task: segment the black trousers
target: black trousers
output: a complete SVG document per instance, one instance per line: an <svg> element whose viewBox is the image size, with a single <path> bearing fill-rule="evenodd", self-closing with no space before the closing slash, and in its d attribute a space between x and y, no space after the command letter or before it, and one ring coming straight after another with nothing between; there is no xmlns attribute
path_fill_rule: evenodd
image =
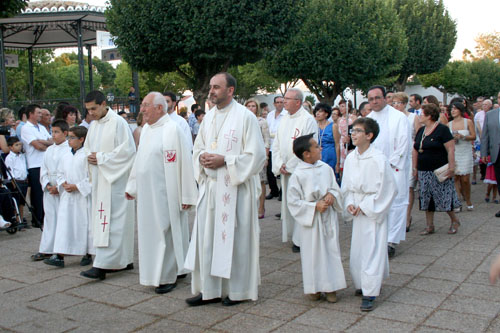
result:
<svg viewBox="0 0 500 333"><path fill-rule="evenodd" d="M31 205L33 209L33 213L34 215L32 219L32 224L37 224L35 223L43 224L44 215L43 206L43 190L40 183L40 168L29 168L28 171L28 181L31 188L31 196L30 194Z"/></svg>
<svg viewBox="0 0 500 333"><path fill-rule="evenodd" d="M268 182L268 184L270 189L270 193L274 196L278 196L280 191L280 190L277 185L277 180L273 173L272 172L272 153L270 150L269 154L269 158L267 167L266 171Z"/></svg>

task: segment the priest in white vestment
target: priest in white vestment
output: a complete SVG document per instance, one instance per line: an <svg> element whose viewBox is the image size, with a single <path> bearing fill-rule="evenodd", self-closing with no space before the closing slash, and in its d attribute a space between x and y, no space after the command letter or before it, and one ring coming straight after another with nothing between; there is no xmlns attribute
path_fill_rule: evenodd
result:
<svg viewBox="0 0 500 333"><path fill-rule="evenodd" d="M321 149L317 141L313 138L313 134L298 137L294 142L294 150L297 156L301 158L290 178L287 196L290 211L297 223L296 227L301 236L301 245L300 250L302 270L304 293L308 295L311 300L319 300L322 292L326 293L326 299L330 302L337 302L336 291L340 289L346 288L346 284L340 249L338 216L342 216L343 209L341 192L332 169L329 165L321 161Z"/></svg>
<svg viewBox="0 0 500 333"><path fill-rule="evenodd" d="M183 117L179 116L175 110L176 102L176 95L172 92L168 91L163 93L163 95L167 104L167 112L170 117L170 119L178 125L185 137L187 141L189 150L191 153L193 149L193 144L192 133L189 125L187 121Z"/></svg>
<svg viewBox="0 0 500 333"><path fill-rule="evenodd" d="M388 252L390 257L395 256L395 249L394 244L398 244L405 239L406 233L407 208L409 203L409 177L411 166L409 163L409 154L411 154L411 131L408 119L405 115L386 103L385 96L385 88L381 86L374 86L369 89L368 94L368 98L372 111L367 117L376 120L380 128L380 133L372 145L382 152L388 160L397 185L398 193L392 204L389 214L388 223Z"/></svg>
<svg viewBox="0 0 500 333"><path fill-rule="evenodd" d="M261 191L259 173L265 162L265 147L257 120L254 114L233 99L236 81L229 73L219 73L210 79L210 88L209 99L217 105L206 114L195 141L193 153L194 170L199 186L199 194L194 225L185 266L188 270L192 271L192 293L198 295L185 301L192 307L220 301L224 297L223 304L228 306L236 304L243 300L256 300L258 296L258 286L260 282L259 255L259 238L258 201Z"/></svg>
<svg viewBox="0 0 500 333"><path fill-rule="evenodd" d="M167 105L161 93L157 92L150 92L143 100L141 110L146 124L141 133L140 143L126 189L126 195L129 200L137 199L137 214L140 284L147 286L156 286L155 293L162 294L172 291L176 286L177 276L184 273L184 263L189 243L188 207L196 204L197 198L197 188L193 172L191 148L178 125L172 121L166 112Z"/></svg>
<svg viewBox="0 0 500 333"><path fill-rule="evenodd" d="M294 139L307 134L318 133L318 128L317 123L313 116L302 107L303 95L299 89L292 88L287 90L284 99L285 109L288 113L283 116L279 125L272 149L272 171L276 176L280 175L281 181L282 200L281 205L282 233L282 241L287 242L290 238L293 243L293 251L298 253L300 245L300 234L296 231L294 219L290 213L287 200L287 192L290 175L294 172L296 166L299 160L294 154L292 148Z"/></svg>
<svg viewBox="0 0 500 333"><path fill-rule="evenodd" d="M389 265L387 248L388 224L388 214L391 204L397 193L397 186L390 166L385 155L369 143L378 136L378 124L369 118L359 118L353 124L352 139L356 149L346 157L341 187L344 200L345 220L353 220L353 226L350 256L350 271L357 294L363 296L362 311L372 311L374 298L379 295L383 279L389 276Z"/></svg>
<svg viewBox="0 0 500 333"><path fill-rule="evenodd" d="M107 107L104 95L98 91L91 91L85 98L86 109L93 115L95 120L91 123L84 146L84 150L89 163L89 169L92 186L92 203L91 220L93 236L93 241L96 251L93 268L87 271L81 272L82 276L95 279L104 279L107 273L133 268L134 238L134 206L133 202L126 200L124 193L135 154L135 145L130 128L125 120Z"/></svg>

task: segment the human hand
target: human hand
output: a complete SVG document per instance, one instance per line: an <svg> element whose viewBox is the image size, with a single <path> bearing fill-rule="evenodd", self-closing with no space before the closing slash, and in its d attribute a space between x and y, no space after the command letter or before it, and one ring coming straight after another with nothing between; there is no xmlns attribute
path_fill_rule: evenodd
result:
<svg viewBox="0 0 500 333"><path fill-rule="evenodd" d="M335 200L334 196L331 193L327 193L324 197L323 199L328 206L334 205L332 204L336 201Z"/></svg>
<svg viewBox="0 0 500 333"><path fill-rule="evenodd" d="M329 205L324 201L326 200L320 199L316 204L316 210L320 212L321 213L325 212L328 208Z"/></svg>
<svg viewBox="0 0 500 333"><path fill-rule="evenodd" d="M93 165L97 165L97 161L96 152L91 153L88 157L88 162Z"/></svg>
<svg viewBox="0 0 500 333"><path fill-rule="evenodd" d="M280 173L284 175L286 175L291 174L286 170L286 166L287 165L283 164L280 169Z"/></svg>
<svg viewBox="0 0 500 333"><path fill-rule="evenodd" d="M481 156L481 162L482 160L483 164L487 164L488 162L488 157L487 156L483 156L482 158Z"/></svg>
<svg viewBox="0 0 500 333"><path fill-rule="evenodd" d="M349 205L347 208L348 212L352 215L354 216L358 216L360 211L361 211L360 207L357 207L357 208L353 205Z"/></svg>
<svg viewBox="0 0 500 333"><path fill-rule="evenodd" d="M65 182L62 184L62 188L63 187L65 191L70 193L78 190L75 184L69 184L66 182Z"/></svg>
<svg viewBox="0 0 500 333"><path fill-rule="evenodd" d="M335 167L335 173L339 174L340 170L340 164L337 163Z"/></svg>
<svg viewBox="0 0 500 333"><path fill-rule="evenodd" d="M225 165L224 157L223 155L206 153L203 153L200 157L200 163L201 163L203 167L211 169L217 169Z"/></svg>

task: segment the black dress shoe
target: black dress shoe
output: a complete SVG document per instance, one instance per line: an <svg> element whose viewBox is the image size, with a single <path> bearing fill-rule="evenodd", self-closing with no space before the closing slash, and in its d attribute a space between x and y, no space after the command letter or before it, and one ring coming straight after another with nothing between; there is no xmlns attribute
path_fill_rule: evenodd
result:
<svg viewBox="0 0 500 333"><path fill-rule="evenodd" d="M219 303L221 300L221 298L216 298L207 300L203 300L202 295L202 293L198 294L198 295L191 298L186 299L186 303L190 306L200 306L209 304L214 303Z"/></svg>
<svg viewBox="0 0 500 333"><path fill-rule="evenodd" d="M280 193L277 200L280 201L282 201L282 196L281 191Z"/></svg>
<svg viewBox="0 0 500 333"><path fill-rule="evenodd" d="M498 218L500 218L500 211L499 211L494 215Z"/></svg>
<svg viewBox="0 0 500 333"><path fill-rule="evenodd" d="M274 215L276 216L274 217L281 218L281 213L279 213Z"/></svg>
<svg viewBox="0 0 500 333"><path fill-rule="evenodd" d="M272 193L271 193L269 194L265 197L266 200L270 200L274 198L275 197L276 197L278 196Z"/></svg>
<svg viewBox="0 0 500 333"><path fill-rule="evenodd" d="M88 278L95 279L104 280L106 276L106 270L94 267L92 267L92 268L86 271L83 271L79 274L82 276Z"/></svg>
<svg viewBox="0 0 500 333"><path fill-rule="evenodd" d="M180 274L182 275L177 275L177 279L183 279L187 277L187 274Z"/></svg>
<svg viewBox="0 0 500 333"><path fill-rule="evenodd" d="M292 246L292 252L295 253L300 253L300 247L295 245L294 243Z"/></svg>
<svg viewBox="0 0 500 333"><path fill-rule="evenodd" d="M374 308L374 303L375 297L369 297L363 296L362 301L360 308L361 311L372 311Z"/></svg>
<svg viewBox="0 0 500 333"><path fill-rule="evenodd" d="M128 264L125 268L119 269L106 269L105 272L108 273L114 273L122 271L131 270L135 269L134 268L134 267L133 263Z"/></svg>
<svg viewBox="0 0 500 333"><path fill-rule="evenodd" d="M177 285L178 284L174 283L172 284L168 284L158 285L160 286L155 288L155 293L160 294L164 294L169 292L173 290Z"/></svg>
<svg viewBox="0 0 500 333"><path fill-rule="evenodd" d="M234 301L229 298L230 297L226 297L222 302L222 305L225 306L233 306L241 303L244 301Z"/></svg>
<svg viewBox="0 0 500 333"><path fill-rule="evenodd" d="M388 248L388 255L389 259L392 259L395 255L396 251L394 247L389 245Z"/></svg>
<svg viewBox="0 0 500 333"><path fill-rule="evenodd" d="M362 293L362 289L356 289L355 292L355 296L362 296L363 294Z"/></svg>

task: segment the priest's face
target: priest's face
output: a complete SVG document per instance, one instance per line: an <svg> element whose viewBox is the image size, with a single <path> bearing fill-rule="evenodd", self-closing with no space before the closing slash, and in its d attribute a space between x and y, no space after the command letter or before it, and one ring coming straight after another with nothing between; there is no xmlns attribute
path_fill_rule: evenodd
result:
<svg viewBox="0 0 500 333"><path fill-rule="evenodd" d="M234 87L227 87L227 83L226 78L222 73L211 78L210 83L209 100L220 108L224 107L230 103L232 99L234 91Z"/></svg>
<svg viewBox="0 0 500 333"><path fill-rule="evenodd" d="M368 93L368 99L370 106L371 109L376 112L380 111L387 105L385 97L384 99L383 93L381 89L376 88L371 90Z"/></svg>
<svg viewBox="0 0 500 333"><path fill-rule="evenodd" d="M290 91L290 90L286 92L284 99L284 106L287 111L292 115L298 111L302 105L302 101L298 98L295 92L296 91Z"/></svg>
<svg viewBox="0 0 500 333"><path fill-rule="evenodd" d="M92 101L84 104L88 112L93 118L94 119L98 120L104 117L107 113L108 112L105 101L101 104L96 104L95 101Z"/></svg>
<svg viewBox="0 0 500 333"><path fill-rule="evenodd" d="M140 111L143 115L143 121L150 125L151 125L157 122L165 113L164 109L159 105L154 105L154 96L150 94L144 98L140 107Z"/></svg>

